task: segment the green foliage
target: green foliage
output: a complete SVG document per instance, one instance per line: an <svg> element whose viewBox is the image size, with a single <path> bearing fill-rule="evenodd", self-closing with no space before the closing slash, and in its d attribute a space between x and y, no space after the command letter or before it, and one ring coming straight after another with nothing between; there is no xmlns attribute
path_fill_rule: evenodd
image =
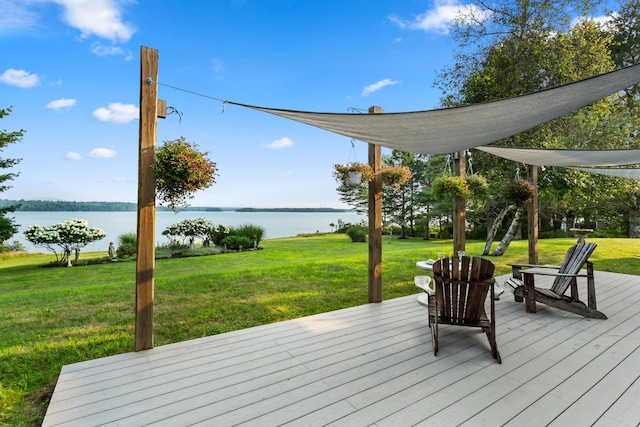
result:
<svg viewBox="0 0 640 427"><path fill-rule="evenodd" d="M477 200L482 200L489 196L489 186L487 180L484 176L478 174L474 174L466 177L466 181L468 186L468 197Z"/></svg>
<svg viewBox="0 0 640 427"><path fill-rule="evenodd" d="M368 234L367 229L361 226L352 226L346 229L346 234L350 237L352 242L366 242Z"/></svg>
<svg viewBox="0 0 640 427"><path fill-rule="evenodd" d="M120 243L116 251L116 254L118 258L126 258L135 256L137 253L137 247L136 245L129 242Z"/></svg>
<svg viewBox="0 0 640 427"><path fill-rule="evenodd" d="M0 208L0 244L10 239L18 231L18 227L12 219L6 217L7 213L15 211L16 206L12 205ZM13 143L19 142L22 138L25 131L23 130L11 132L4 130L0 130L0 152L4 151L5 147ZM20 173L8 173L0 173L0 193L10 188L5 182L12 180L17 177ZM0 158L0 169L10 168L15 166L23 159L15 158ZM0 109L0 120L11 113L11 108Z"/></svg>
<svg viewBox="0 0 640 427"><path fill-rule="evenodd" d="M219 224L209 230L208 237L209 240L212 244L220 246L223 239L231 234L232 229L222 224Z"/></svg>
<svg viewBox="0 0 640 427"><path fill-rule="evenodd" d="M233 228L233 234L247 237L253 242L255 239L256 245L259 245L265 234L264 228L260 226L251 224L246 224Z"/></svg>
<svg viewBox="0 0 640 427"><path fill-rule="evenodd" d="M130 244L134 246L138 245L137 244L137 234L132 232L128 233L125 233L119 236L119 242L121 245L124 244Z"/></svg>
<svg viewBox="0 0 640 427"><path fill-rule="evenodd" d="M448 196L455 197L453 196L462 197L467 195L469 188L466 180L458 176L440 176L435 179L432 184L432 191L433 197L437 200L441 200Z"/></svg>
<svg viewBox="0 0 640 427"><path fill-rule="evenodd" d="M522 207L532 199L536 192L536 188L528 181L523 179L515 179L505 186L503 195L507 203L515 205L518 207Z"/></svg>
<svg viewBox="0 0 640 427"><path fill-rule="evenodd" d="M184 137L171 141L165 141L163 145L157 149L155 162L153 170L156 181L156 196L161 203L166 203L172 210L176 211L178 206L188 206L188 199L193 198L195 192L209 187L215 182L216 170L216 164L205 157L210 153L197 151L197 145L187 142Z"/></svg>
<svg viewBox="0 0 640 427"><path fill-rule="evenodd" d="M230 235L221 240L220 244L224 247L229 250L245 250L253 247L253 241L249 237L237 235Z"/></svg>

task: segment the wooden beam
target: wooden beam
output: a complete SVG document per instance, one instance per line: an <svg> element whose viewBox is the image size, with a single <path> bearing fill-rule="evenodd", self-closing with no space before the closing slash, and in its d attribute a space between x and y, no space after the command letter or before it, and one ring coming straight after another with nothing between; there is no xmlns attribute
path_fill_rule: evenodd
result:
<svg viewBox="0 0 640 427"><path fill-rule="evenodd" d="M380 171L381 169L381 147L373 144L369 144L368 155L369 165L373 168L374 174L374 179L369 182L368 191L368 223L369 228L368 241L369 256L368 277L368 299L369 303L377 303L382 301L382 179ZM384 113L383 109L376 106L371 106L368 111L371 114L380 114Z"/></svg>
<svg viewBox="0 0 640 427"><path fill-rule="evenodd" d="M538 220L539 212L537 188L538 174L538 168L534 165L527 165L527 171L528 181L531 182L536 190L532 199L528 204L527 208L528 216L528 240L529 264L538 264L538 231L539 233L538 224Z"/></svg>
<svg viewBox="0 0 640 427"><path fill-rule="evenodd" d="M466 210L464 197L453 196L453 231L454 251L453 256L457 256L458 251L465 251L466 241ZM453 169L454 174L466 180L466 165L465 154L464 150L454 154Z"/></svg>
<svg viewBox="0 0 640 427"><path fill-rule="evenodd" d="M153 348L153 323L155 251L155 180L151 168L155 161L156 136L158 109L158 95L157 91L158 69L158 51L142 46L141 51L139 142L138 188L137 229L136 290L135 323L135 351L139 351Z"/></svg>

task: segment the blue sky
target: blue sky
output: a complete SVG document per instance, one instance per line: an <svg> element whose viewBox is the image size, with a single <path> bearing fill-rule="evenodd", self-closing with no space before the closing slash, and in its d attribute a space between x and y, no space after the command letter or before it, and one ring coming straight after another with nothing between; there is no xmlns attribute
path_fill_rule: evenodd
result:
<svg viewBox="0 0 640 427"><path fill-rule="evenodd" d="M374 104L389 112L424 110L438 107L441 94L433 85L437 72L451 62L455 47L448 30L457 8L466 6L462 1L266 0L203 0L175 1L155 0L0 0L0 108L14 107L11 115L0 120L0 129L27 131L22 141L6 148L0 156L24 158L13 171L21 173L0 198L135 202L137 198L137 167L140 46L147 46L159 50L159 82L218 99L275 108L346 113L351 107L365 110ZM357 140L355 153L348 138L231 104L224 109L220 101L161 86L158 95L183 116L171 115L158 123L158 144L183 136L207 152L220 169L216 185L197 194L192 206L312 207L347 207L339 202L332 173L332 164L367 160L367 145Z"/></svg>

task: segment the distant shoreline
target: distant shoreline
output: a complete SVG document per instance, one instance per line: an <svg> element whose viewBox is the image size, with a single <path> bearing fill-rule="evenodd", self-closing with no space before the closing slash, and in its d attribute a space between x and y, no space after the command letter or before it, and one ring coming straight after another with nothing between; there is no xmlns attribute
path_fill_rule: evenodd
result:
<svg viewBox="0 0 640 427"><path fill-rule="evenodd" d="M0 208L6 208L12 206L17 206L16 211L33 212L129 212L137 210L137 204L126 202L76 202L41 200L14 200L0 199ZM241 207L205 207L190 206L178 210L188 212L198 211L205 212L217 212L230 211L250 213L253 212L282 212L305 213L315 213L350 212L354 211L350 209L328 208L263 208ZM157 211L169 211L170 209L162 206L158 206Z"/></svg>

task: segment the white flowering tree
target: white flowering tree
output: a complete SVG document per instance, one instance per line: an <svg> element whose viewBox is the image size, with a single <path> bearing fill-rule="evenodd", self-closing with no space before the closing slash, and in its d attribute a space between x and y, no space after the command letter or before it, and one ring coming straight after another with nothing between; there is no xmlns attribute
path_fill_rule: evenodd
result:
<svg viewBox="0 0 640 427"><path fill-rule="evenodd" d="M161 233L164 235L183 244L189 244L191 249L194 249L195 239L199 239L204 242L208 242L212 240L212 235L222 232L229 233L229 229L223 225L216 225L204 218L197 218L193 219L186 219L178 223L169 226Z"/></svg>
<svg viewBox="0 0 640 427"><path fill-rule="evenodd" d="M105 238L106 234L102 229L96 228L89 228L88 221L81 219L71 219L66 221L46 227L35 225L30 226L24 233L27 240L36 246L43 247L56 255L56 262L61 264L68 263L70 266L70 257L72 252L75 252L75 259L78 260L80 249L84 247L89 243ZM56 246L62 249L60 253L56 250Z"/></svg>

